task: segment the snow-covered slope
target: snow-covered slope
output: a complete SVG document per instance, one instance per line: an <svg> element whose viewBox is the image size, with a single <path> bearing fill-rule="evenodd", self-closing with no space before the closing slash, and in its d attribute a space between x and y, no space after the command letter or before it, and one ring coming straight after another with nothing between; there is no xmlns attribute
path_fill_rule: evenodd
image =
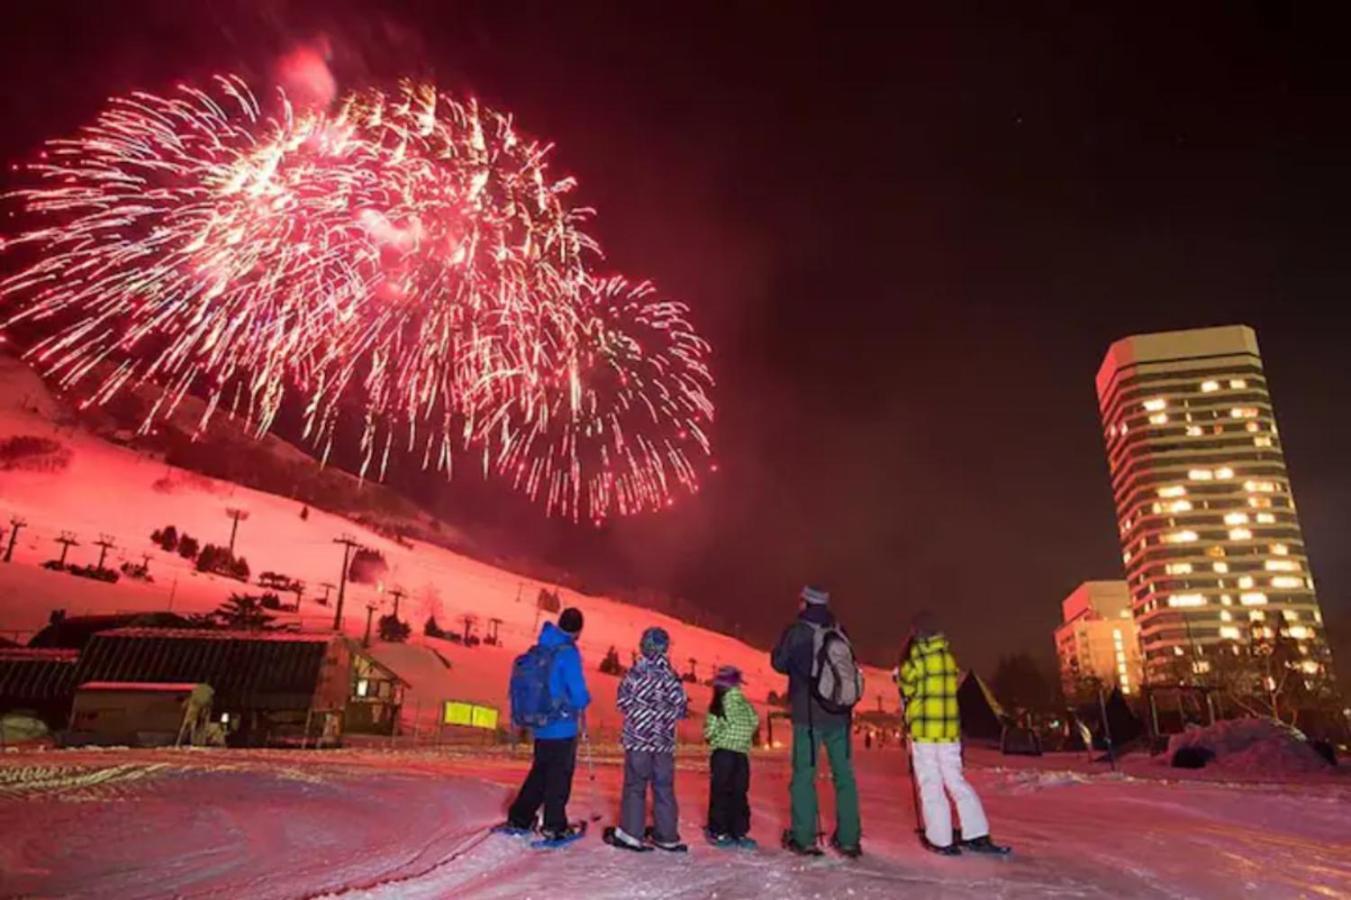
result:
<svg viewBox="0 0 1351 900"><path fill-rule="evenodd" d="M0 527L8 533L11 514L27 520L18 537L14 565L0 565L0 635L25 639L59 607L73 614L127 610L210 611L243 586L239 582L195 572L185 560L162 551L148 540L152 530L171 524L204 542L226 545L231 534L227 508L247 509L250 517L240 524L236 550L247 559L253 573L274 570L305 581L309 587L298 617L308 630L332 627L335 607L318 604L322 582L337 583L344 551L334 540L346 534L384 554L390 568L383 586L348 585L342 627L355 636L364 630L368 605L376 606L376 618L393 607L389 588L405 590L399 613L419 635L429 614L447 629L461 628L461 616L476 615L481 635L492 617L500 619L502 646L466 648L444 641L431 642L452 664L446 688L451 697L503 706L510 661L529 645L543 618L534 605L540 587L559 590L564 604L578 606L588 621L580 643L596 702L591 721L595 730L612 730L617 722L612 706L618 680L595 671L607 648L615 646L625 664L644 627L658 624L672 632L672 659L682 671L695 659L701 681L719 664L735 664L746 674L751 699L762 700L770 690L783 690L783 680L770 669L767 653L735 639L603 597L586 596L506 571L436 546L415 542L411 548L313 507L305 520L298 502L174 468L141 453L106 442L70 425L58 425L61 407L31 370L11 357L0 355L0 440L25 433L58 440L72 452L66 471L0 471ZM93 543L105 534L115 543L106 563L113 568L148 555L153 584L131 581L110 585L40 569L39 564L60 554L54 539L67 529L81 542L70 550L69 563L94 563L100 550ZM869 669L866 708L894 707L894 693L884 672ZM420 684L415 699L432 707L438 687ZM707 688L691 686L695 706L704 705ZM786 623L794 613L794 599L788 597L781 615Z"/></svg>

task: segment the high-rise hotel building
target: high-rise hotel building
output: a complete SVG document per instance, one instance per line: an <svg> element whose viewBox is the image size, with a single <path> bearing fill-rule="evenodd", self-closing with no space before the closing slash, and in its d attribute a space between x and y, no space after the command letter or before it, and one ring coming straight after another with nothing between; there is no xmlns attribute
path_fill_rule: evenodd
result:
<svg viewBox="0 0 1351 900"><path fill-rule="evenodd" d="M1138 622L1147 682L1204 681L1218 654L1241 642L1279 637L1296 642L1299 668L1306 679L1330 676L1327 644L1267 383L1254 331L1246 326L1227 326L1132 336L1110 346L1097 376L1097 389L1132 608Z"/></svg>

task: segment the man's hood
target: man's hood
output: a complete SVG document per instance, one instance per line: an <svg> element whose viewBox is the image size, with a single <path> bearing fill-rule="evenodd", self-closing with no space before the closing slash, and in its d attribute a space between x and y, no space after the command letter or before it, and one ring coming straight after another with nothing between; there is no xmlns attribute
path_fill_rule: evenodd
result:
<svg viewBox="0 0 1351 900"><path fill-rule="evenodd" d="M565 632L552 622L546 622L540 631L539 646L550 647L575 642L575 637Z"/></svg>

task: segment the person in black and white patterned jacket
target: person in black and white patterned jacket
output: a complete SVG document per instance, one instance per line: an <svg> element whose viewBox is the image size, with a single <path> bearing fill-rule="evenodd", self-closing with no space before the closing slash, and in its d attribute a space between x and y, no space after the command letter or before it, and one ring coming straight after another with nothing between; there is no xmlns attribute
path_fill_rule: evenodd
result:
<svg viewBox="0 0 1351 900"><path fill-rule="evenodd" d="M668 660L670 637L664 629L653 627L645 631L641 640L641 656L621 682L617 704L624 717L622 744L626 752L620 826L607 833L606 839L616 846L636 850L646 849L643 837L650 837L652 844L660 849L678 851L686 850L678 834L678 811L674 785L675 774L674 755L677 722L688 715L688 698L682 683ZM653 828L645 833L646 793L650 783L653 797Z"/></svg>

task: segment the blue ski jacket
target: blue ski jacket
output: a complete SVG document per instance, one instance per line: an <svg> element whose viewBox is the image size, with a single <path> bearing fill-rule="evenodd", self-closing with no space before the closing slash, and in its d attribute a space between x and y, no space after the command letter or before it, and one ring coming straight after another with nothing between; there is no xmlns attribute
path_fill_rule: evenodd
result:
<svg viewBox="0 0 1351 900"><path fill-rule="evenodd" d="M565 698L567 702L563 715L559 720L534 730L534 737L538 739L563 739L576 737L578 733L578 719L590 702L590 696L585 683L580 654L573 637L560 629L553 622L546 622L542 628L538 643L545 647L565 645L557 652L550 676L550 692L552 696Z"/></svg>

